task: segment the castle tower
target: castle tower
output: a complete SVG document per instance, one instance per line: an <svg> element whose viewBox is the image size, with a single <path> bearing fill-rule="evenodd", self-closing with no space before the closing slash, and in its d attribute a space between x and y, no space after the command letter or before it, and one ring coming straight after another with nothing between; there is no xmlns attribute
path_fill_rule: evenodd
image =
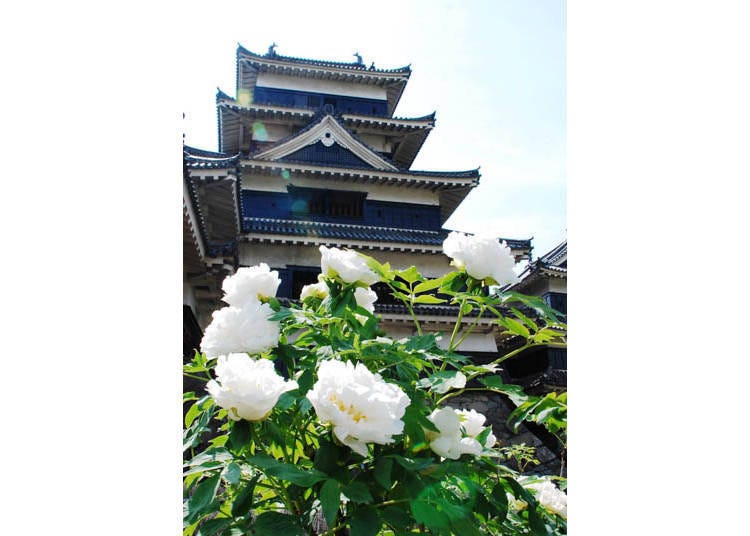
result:
<svg viewBox="0 0 750 536"><path fill-rule="evenodd" d="M205 326L213 310L219 306L221 279L239 266L250 266L264 262L278 271L282 281L278 297L297 299L302 286L316 281L320 268L319 245L356 249L400 269L415 265L425 276L438 277L450 270L449 259L442 252L442 244L449 231L441 227L480 180L478 168L461 171L419 171L410 167L435 124L435 113L415 118L403 118L393 115L411 74L410 66L385 70L365 65L358 54L352 63L305 59L278 55L273 44L265 55L253 53L238 45L236 56L236 83L235 98L219 90L216 99L218 121L219 153L184 147L185 177L185 303L190 304L199 324ZM381 315L383 328L394 336L411 334L413 327L407 312L382 291L375 312ZM417 306L417 313L425 329L444 332L452 327L457 314L452 306ZM493 325L488 319L460 348L466 353L495 352ZM531 241L504 238L518 260L530 257Z"/></svg>

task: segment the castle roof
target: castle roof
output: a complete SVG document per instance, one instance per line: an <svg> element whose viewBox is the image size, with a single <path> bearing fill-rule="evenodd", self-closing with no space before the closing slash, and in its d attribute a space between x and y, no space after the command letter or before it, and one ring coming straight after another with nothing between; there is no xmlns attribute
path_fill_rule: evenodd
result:
<svg viewBox="0 0 750 536"><path fill-rule="evenodd" d="M271 48L264 56L250 51L238 44L237 51L237 88L254 90L259 72L265 72L277 74L300 75L312 79L334 80L382 86L387 88L388 115L392 115L402 94L411 72L410 65L392 69L377 69L365 66L362 62L341 62L310 59L279 55Z"/></svg>
<svg viewBox="0 0 750 536"><path fill-rule="evenodd" d="M357 248L390 250L397 249L438 253L442 253L442 244L450 231L442 229L437 231L431 230L409 229L354 224L334 223L313 221L267 218L245 217L242 224L246 239L260 242L309 244L314 245L323 244ZM531 247L530 240L504 239L509 247L519 255L527 254Z"/></svg>
<svg viewBox="0 0 750 536"><path fill-rule="evenodd" d="M522 291L538 280L550 279L554 278L561 279L567 279L567 239L560 244L536 260L529 263L521 274L519 275L520 281L513 286L513 290Z"/></svg>
<svg viewBox="0 0 750 536"><path fill-rule="evenodd" d="M300 127L308 123L319 111L315 108L288 107L266 104L249 104L243 105L219 90L217 94L217 111L219 131L219 149L231 153L240 152L240 134L243 120L247 121L266 120L290 122ZM348 128L363 132L385 135L400 138L398 146L392 157L393 161L400 168L408 170L435 124L435 112L428 115L413 118L391 117L351 113L336 114L342 124Z"/></svg>
<svg viewBox="0 0 750 536"><path fill-rule="evenodd" d="M220 152L209 151L187 146L183 146L183 155L186 166L190 169L231 169L235 168L239 162L239 154L232 155Z"/></svg>
<svg viewBox="0 0 750 536"><path fill-rule="evenodd" d="M398 166L391 162L385 157L367 145L352 132L344 127L341 120L336 118L332 113L318 113L307 126L287 137L277 141L260 151L253 154L252 158L258 160L278 160L287 157L314 143L320 143L326 147L331 147L335 144L350 152L362 161L362 166L382 170L398 171Z"/></svg>

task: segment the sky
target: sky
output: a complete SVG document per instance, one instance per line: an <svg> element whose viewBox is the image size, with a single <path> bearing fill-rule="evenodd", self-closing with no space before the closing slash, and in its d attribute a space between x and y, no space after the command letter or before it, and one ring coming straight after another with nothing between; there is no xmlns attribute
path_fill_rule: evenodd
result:
<svg viewBox="0 0 750 536"><path fill-rule="evenodd" d="M391 68L411 64L412 74L394 115L401 117L418 117L436 111L436 124L411 168L425 170L464 170L480 167L480 185L472 191L443 227L468 232L486 232L509 238L533 238L534 257L542 255L566 238L566 22L564 1L481 1L463 2L440 0L403 2L383 1L377 10L353 9L350 2L327 1L323 10L316 2L291 2L229 4L230 8L189 13L181 48L190 60L185 86L180 88L180 102L186 118L182 124L188 145L210 150L217 150L216 87L235 97L235 54L237 42L255 53L264 53L273 41L281 55L352 62L357 51L368 66L373 60L378 68Z"/></svg>
<svg viewBox="0 0 750 536"><path fill-rule="evenodd" d="M464 169L482 165L482 183L450 224L468 230L495 220L497 234L534 234L538 253L544 236L560 240L568 228L573 262L568 279L569 353L571 501L577 505L569 521L572 534L611 536L649 534L735 534L746 504L750 465L737 462L731 434L724 433L727 456L706 468L706 441L685 441L686 434L709 422L712 430L734 432L747 400L749 371L737 322L747 317L750 287L743 282L750 220L747 185L750 174L750 81L745 50L750 50L749 3L578 0L567 6L567 52L560 4L533 0L500 3L378 2L370 14L350 3L220 2L102 2L73 0L15 3L0 20L4 83L0 88L4 189L0 201L0 225L3 229L3 342L7 379L0 393L6 428L22 440L2 442L0 455L20 462L6 465L3 478L12 485L6 533L22 533L39 515L39 489L64 482L66 492L44 503L46 517L83 535L128 534L133 523L115 523L137 496L137 519L153 533L176 534L181 530L180 420L182 295L181 115L190 113L191 143L213 149L216 143L215 89L233 92L236 42L261 53L275 40L280 53L346 60L356 51L383 68L412 62L413 75L397 113L417 116L437 110L438 124L416 165L423 168ZM718 486L723 492L720 511L702 498ZM664 515L700 503L687 515Z"/></svg>

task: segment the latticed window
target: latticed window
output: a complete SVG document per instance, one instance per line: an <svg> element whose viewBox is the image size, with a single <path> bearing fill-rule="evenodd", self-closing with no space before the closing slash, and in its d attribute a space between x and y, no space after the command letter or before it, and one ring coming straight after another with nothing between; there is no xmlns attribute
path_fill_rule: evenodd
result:
<svg viewBox="0 0 750 536"><path fill-rule="evenodd" d="M292 197L291 207L293 215L302 216L349 219L361 219L364 214L364 199L366 194L359 192L352 192L290 187L289 190Z"/></svg>

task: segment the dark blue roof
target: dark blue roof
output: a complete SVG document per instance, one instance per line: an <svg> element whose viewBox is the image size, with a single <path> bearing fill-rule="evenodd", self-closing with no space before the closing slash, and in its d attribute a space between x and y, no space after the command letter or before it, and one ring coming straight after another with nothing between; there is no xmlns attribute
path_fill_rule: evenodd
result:
<svg viewBox="0 0 750 536"><path fill-rule="evenodd" d="M275 53L262 55L254 53L244 48L242 45L238 44L237 51L238 57L240 54L261 60L273 60L296 64L349 69L377 73L402 73L407 75L411 73L410 65L392 69L372 69L363 63L353 62L341 62L311 59L287 56L280 55Z"/></svg>
<svg viewBox="0 0 750 536"><path fill-rule="evenodd" d="M340 224L308 221L245 217L243 221L243 231L248 232L290 235L332 239L347 239L367 241L377 241L396 242L426 245L442 245L449 231L431 231L407 229L400 229L352 224Z"/></svg>
<svg viewBox="0 0 750 536"><path fill-rule="evenodd" d="M222 100L230 100L235 101L235 99L231 97L227 94L223 92L220 88L217 87L217 91L216 98L217 103Z"/></svg>
<svg viewBox="0 0 750 536"><path fill-rule="evenodd" d="M343 125L345 121L341 114L322 108L311 118L309 123L304 127L285 137L276 141L271 144L256 151L256 154L264 152L281 145L311 129L329 115L337 122L357 141L380 158L394 166L397 170L376 170L378 171L402 173L417 176L456 178L479 178L479 168L462 171L429 171L411 170L403 169L389 158L381 153L376 151L365 142L354 132ZM355 167L368 168L372 169L371 165L361 166L355 166L349 165L343 166L339 166L334 163L325 163L330 167L339 167L346 168ZM293 156L289 159L285 158L283 161L294 163ZM300 161L296 163L309 163L305 161Z"/></svg>
<svg viewBox="0 0 750 536"><path fill-rule="evenodd" d="M183 146L183 155L187 167L194 169L222 169L234 167L239 163L239 154L235 155L230 155L223 153L204 150L187 146Z"/></svg>
<svg viewBox="0 0 750 536"><path fill-rule="evenodd" d="M451 230L440 229L436 231L412 229L400 229L385 227L351 224L339 224L324 222L265 218L243 217L243 231L247 232L301 236L306 236L320 238L391 242L395 242L424 245L441 245ZM530 249L530 240L507 239L503 238L511 249Z"/></svg>
<svg viewBox="0 0 750 536"><path fill-rule="evenodd" d="M434 123L436 116L436 111L423 116L415 117L405 117L395 116L391 117L368 114L349 112L340 114L343 121L351 121L356 119L353 117L347 118L342 116L356 116L357 121L360 117L361 119L367 121L383 123L394 122L415 122L430 121ZM216 98L218 104L222 100L221 105L226 108L239 112L247 111L254 107L272 109L281 107L273 104L262 104L252 103L246 106L238 103L236 99L231 97L219 89ZM317 112L321 106L295 106L282 108L291 108L296 112L302 111L311 112Z"/></svg>

